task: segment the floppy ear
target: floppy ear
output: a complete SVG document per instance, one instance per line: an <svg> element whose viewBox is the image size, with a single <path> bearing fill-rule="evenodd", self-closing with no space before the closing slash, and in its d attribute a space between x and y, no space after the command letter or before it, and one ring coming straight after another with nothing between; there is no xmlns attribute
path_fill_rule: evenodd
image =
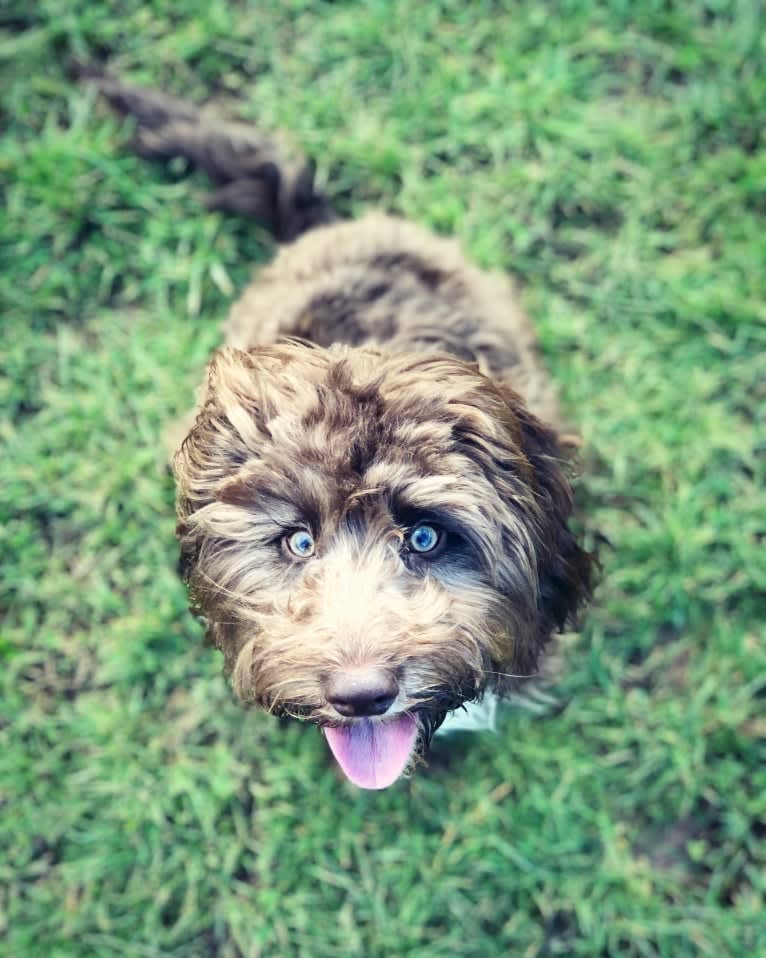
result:
<svg viewBox="0 0 766 958"><path fill-rule="evenodd" d="M188 585L195 587L195 571L209 535L200 532L200 518L215 506L221 487L250 461L259 459L269 437L268 420L279 406L283 390L291 388L283 370L290 360L290 348L265 347L247 351L224 347L215 354L209 364L206 382L200 394L196 420L172 460L176 483L177 537L180 543L179 572ZM193 594L193 607L202 607ZM292 347L296 355L299 347Z"/></svg>
<svg viewBox="0 0 766 958"><path fill-rule="evenodd" d="M180 543L178 573L189 585L199 558L201 543L195 527L194 514L214 501L216 489L225 476L238 468L247 460L249 453L246 441L235 424L247 416L248 396L252 395L252 367L248 353L233 349L224 349L216 353L209 364L206 382L200 393L196 419L171 461L176 484L177 537Z"/></svg>
<svg viewBox="0 0 766 958"><path fill-rule="evenodd" d="M230 347L220 348L209 364L207 381L200 397L196 421L173 459L173 466L177 487L177 513L181 524L195 512L215 501L222 484L247 463L262 458L265 449L272 441L273 422L283 408L296 406L304 382L320 376L327 363L326 351L296 341L244 351Z"/></svg>
<svg viewBox="0 0 766 958"><path fill-rule="evenodd" d="M511 393L509 401L521 430L523 451L533 470L533 481L542 519L538 547L538 565L540 630L543 641L554 631L574 622L577 612L592 596L597 558L581 546L570 526L573 510L573 494L569 478L574 443L565 441L555 430L538 419Z"/></svg>
<svg viewBox="0 0 766 958"><path fill-rule="evenodd" d="M211 501L216 486L226 475L246 461L258 436L256 411L255 366L251 353L226 347L215 354L208 367L207 379L201 393L195 422L173 459L173 469L177 484L179 513L187 515Z"/></svg>
<svg viewBox="0 0 766 958"><path fill-rule="evenodd" d="M258 458L265 442L270 439L269 421L285 406L295 399L301 381L326 362L322 350L296 342L244 350L226 347L217 351L209 364L206 384L201 393L196 420L174 458L173 467L178 486L179 505L184 497L190 498L191 512L211 501L218 485L248 460ZM302 375L293 372L299 365Z"/></svg>

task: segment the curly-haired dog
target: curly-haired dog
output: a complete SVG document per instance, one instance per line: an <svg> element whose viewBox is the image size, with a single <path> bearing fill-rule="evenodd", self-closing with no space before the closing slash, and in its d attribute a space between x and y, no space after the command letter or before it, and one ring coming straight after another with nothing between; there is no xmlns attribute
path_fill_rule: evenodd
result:
<svg viewBox="0 0 766 958"><path fill-rule="evenodd" d="M569 529L572 499L553 390L535 352L534 335L508 279L470 266L454 243L396 218L374 213L353 222L340 222L314 187L311 165L285 162L276 146L246 125L225 123L184 103L101 76L98 85L114 105L137 118L137 149L150 157L187 156L218 184L211 206L257 216L287 245L235 303L225 327L226 345L213 357L195 421L174 459L182 562L195 610L204 616L241 701L319 724L348 779L367 789L389 786L425 748L447 713L489 692L508 694L518 676L532 675L552 634L569 620L590 595L593 560Z"/></svg>

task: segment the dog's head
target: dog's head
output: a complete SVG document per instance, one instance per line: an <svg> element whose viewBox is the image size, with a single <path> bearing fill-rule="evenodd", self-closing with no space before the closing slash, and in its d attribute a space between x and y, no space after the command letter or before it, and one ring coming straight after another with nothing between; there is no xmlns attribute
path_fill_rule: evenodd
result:
<svg viewBox="0 0 766 958"><path fill-rule="evenodd" d="M197 421L175 459L182 561L195 609L207 619L212 640L222 650L240 700L323 725L330 746L349 778L364 787L383 787L394 781L449 711L491 689L502 692L515 676L532 674L548 638L572 616L590 593L592 560L567 528L573 502L557 435L533 416L513 390L493 383L473 366L444 355L392 355L366 349L322 348L288 343L246 352L223 349L213 361Z"/></svg>

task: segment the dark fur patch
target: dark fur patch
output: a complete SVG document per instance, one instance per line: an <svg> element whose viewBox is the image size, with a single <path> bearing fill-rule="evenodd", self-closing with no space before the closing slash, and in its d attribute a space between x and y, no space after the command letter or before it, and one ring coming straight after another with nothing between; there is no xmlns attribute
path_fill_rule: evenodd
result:
<svg viewBox="0 0 766 958"><path fill-rule="evenodd" d="M434 291L447 279L447 274L442 270L435 267L425 259L411 253L397 252L388 252L372 257L369 264L371 269L394 275L408 273L415 276L420 283L430 292Z"/></svg>

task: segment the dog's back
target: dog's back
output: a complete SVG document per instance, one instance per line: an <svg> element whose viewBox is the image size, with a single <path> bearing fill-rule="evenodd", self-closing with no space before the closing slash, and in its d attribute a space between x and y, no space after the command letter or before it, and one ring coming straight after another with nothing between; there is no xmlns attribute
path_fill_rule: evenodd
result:
<svg viewBox="0 0 766 958"><path fill-rule="evenodd" d="M298 337L326 347L334 344L381 346L389 350L445 352L475 364L488 375L508 382L525 397L532 411L551 423L559 420L555 391L537 355L534 331L519 303L517 294L508 276L479 270L467 261L457 243L401 219L377 212L352 221L340 221L327 198L314 186L314 165L276 136L264 134L252 125L222 119L219 114L156 91L127 86L112 76L81 69L80 73L93 79L112 106L138 123L133 146L146 159L168 159L180 155L205 172L217 187L206 201L209 208L257 219L284 245L272 265L262 271L235 303L225 326L226 345L244 348L271 344L285 337Z"/></svg>
<svg viewBox="0 0 766 958"><path fill-rule="evenodd" d="M505 379L524 396L535 413L551 422L558 418L553 387L537 358L532 327L518 303L511 281L502 275L483 272L467 262L455 240L443 239L412 223L379 213L370 213L357 220L337 223L314 231L282 249L272 265L262 271L234 305L225 328L227 344L242 348L269 344L287 336L303 338L325 347L335 344L378 346L394 352L444 352L477 365L492 378Z"/></svg>

